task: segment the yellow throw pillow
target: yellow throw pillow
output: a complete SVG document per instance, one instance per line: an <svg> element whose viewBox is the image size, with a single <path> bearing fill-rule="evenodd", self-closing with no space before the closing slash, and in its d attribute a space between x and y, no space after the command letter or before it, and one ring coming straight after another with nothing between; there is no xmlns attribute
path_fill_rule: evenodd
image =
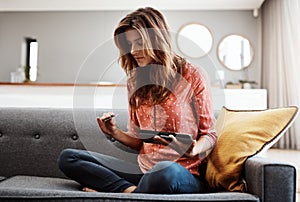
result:
<svg viewBox="0 0 300 202"><path fill-rule="evenodd" d="M264 149L269 148L283 135L295 119L298 111L298 107L290 107L262 110L257 110L253 111L247 110L230 110L223 107L216 124L216 128L218 139L216 146L208 157L208 162L206 174L206 179L210 187L215 190L240 191L245 192L245 185L241 176L243 165L247 158L253 156Z"/></svg>

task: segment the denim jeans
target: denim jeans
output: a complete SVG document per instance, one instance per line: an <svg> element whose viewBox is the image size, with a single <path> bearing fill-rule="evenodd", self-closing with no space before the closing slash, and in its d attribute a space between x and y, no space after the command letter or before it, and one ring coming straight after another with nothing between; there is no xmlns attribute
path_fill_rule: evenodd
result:
<svg viewBox="0 0 300 202"><path fill-rule="evenodd" d="M66 149L61 152L58 161L59 167L66 176L78 182L83 186L94 189L98 191L111 192L122 192L130 186L137 186L133 193L164 193L162 194L197 193L204 192L204 184L199 177L191 174L188 170L177 163L169 161L163 161L158 163L150 170L144 174L140 170L138 165L106 155L83 150L70 149Z"/></svg>

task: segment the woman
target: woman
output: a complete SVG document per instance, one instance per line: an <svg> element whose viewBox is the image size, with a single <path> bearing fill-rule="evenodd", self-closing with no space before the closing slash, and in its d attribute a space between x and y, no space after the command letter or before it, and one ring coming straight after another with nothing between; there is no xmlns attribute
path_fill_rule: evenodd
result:
<svg viewBox="0 0 300 202"><path fill-rule="evenodd" d="M83 185L85 191L97 191L135 193L162 193L166 194L179 193L197 193L205 191L203 172L199 172L199 167L205 164L206 156L216 143L216 137L214 126L215 120L213 116L212 103L209 90L202 72L184 59L172 52L170 32L163 15L157 10L148 7L139 9L129 14L120 21L114 33L115 42L120 52L119 60L121 65L128 77L129 116L128 131L123 131L117 127L112 113L106 113L97 119L99 126L103 132L124 144L139 151L138 160L138 166L109 156L81 150L67 149L62 152L59 159L59 167L67 176ZM166 140L156 134L152 142L143 141L140 135L140 130L153 131L154 135L158 131L173 133ZM191 135L193 140L189 142L181 141L175 137L174 133L180 133ZM123 172L119 169L113 169L104 162L109 162L120 167L127 166L132 172Z"/></svg>

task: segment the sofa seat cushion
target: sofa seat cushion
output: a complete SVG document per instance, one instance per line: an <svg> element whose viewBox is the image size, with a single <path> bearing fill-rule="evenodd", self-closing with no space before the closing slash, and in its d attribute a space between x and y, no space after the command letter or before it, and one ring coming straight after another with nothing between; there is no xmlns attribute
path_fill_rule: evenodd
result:
<svg viewBox="0 0 300 202"><path fill-rule="evenodd" d="M161 201L159 200L168 201L250 201L259 202L259 197L246 193L224 192L217 193L197 194L166 195L160 194L129 194L121 193L83 192L79 184L71 180L65 179L44 177L26 176L15 176L5 180L0 183L0 200L5 198L8 199L15 199L19 200L26 199L28 200L33 199L41 199L44 201L56 199L70 201L97 201L101 200L110 201Z"/></svg>

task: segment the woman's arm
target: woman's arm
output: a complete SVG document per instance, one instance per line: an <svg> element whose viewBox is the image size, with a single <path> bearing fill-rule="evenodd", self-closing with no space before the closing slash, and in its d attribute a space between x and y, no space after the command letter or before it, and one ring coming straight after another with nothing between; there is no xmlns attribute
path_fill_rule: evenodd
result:
<svg viewBox="0 0 300 202"><path fill-rule="evenodd" d="M191 73L192 79L193 77L192 87L194 94L193 104L196 115L198 119L198 136L197 140L194 145L191 145L190 150L190 156L197 155L208 154L213 148L217 140L217 136L215 128L215 124L216 120L214 116L213 108L213 104L210 90L209 86L209 82L207 77L205 71L200 68L195 68Z"/></svg>
<svg viewBox="0 0 300 202"><path fill-rule="evenodd" d="M204 157L208 155L213 148L217 140L217 136L215 130L215 119L213 111L211 94L207 79L204 72L201 69L197 68L190 64L189 63L190 67L187 75L186 76L187 81L191 84L191 91L193 92L192 103L194 111L194 115L198 123L198 135L196 139L190 145L186 145L173 137L173 142L170 146L182 154L189 157L193 157L199 155Z"/></svg>

